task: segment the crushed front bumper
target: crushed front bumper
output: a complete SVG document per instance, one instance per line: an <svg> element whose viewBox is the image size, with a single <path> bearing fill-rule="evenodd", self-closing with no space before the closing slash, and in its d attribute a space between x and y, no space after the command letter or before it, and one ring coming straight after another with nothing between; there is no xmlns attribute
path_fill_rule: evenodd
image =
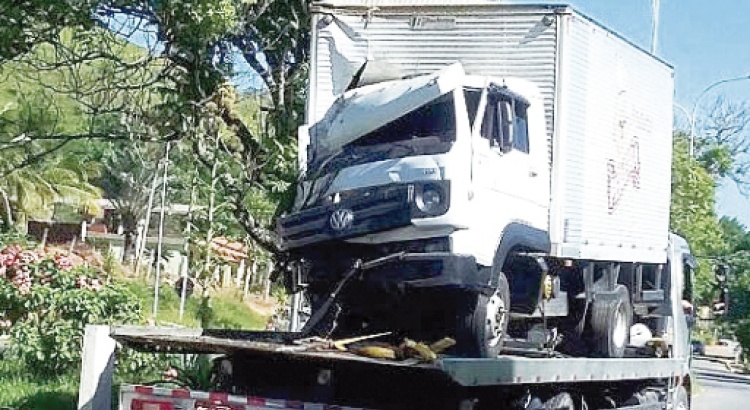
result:
<svg viewBox="0 0 750 410"><path fill-rule="evenodd" d="M452 288L482 291L489 288L490 274L489 269L479 269L474 257L446 252L431 252L429 253L402 253L387 256L371 262L372 266L363 265L366 271L362 280L369 282L376 282L384 286L397 286L407 288Z"/></svg>

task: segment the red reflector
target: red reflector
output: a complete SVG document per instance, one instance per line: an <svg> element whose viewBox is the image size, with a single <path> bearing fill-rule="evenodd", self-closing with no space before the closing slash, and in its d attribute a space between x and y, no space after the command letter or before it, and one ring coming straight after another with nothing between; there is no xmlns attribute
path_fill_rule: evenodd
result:
<svg viewBox="0 0 750 410"><path fill-rule="evenodd" d="M195 409L198 410L245 410L245 406L241 405L234 405L230 404L202 401L199 400L195 402Z"/></svg>
<svg viewBox="0 0 750 410"><path fill-rule="evenodd" d="M228 402L228 395L227 393L215 392L210 392L209 395L209 399L211 402L224 404Z"/></svg>
<svg viewBox="0 0 750 410"><path fill-rule="evenodd" d="M248 397L247 404L253 406L265 406L266 402L265 399L256 397Z"/></svg>
<svg viewBox="0 0 750 410"><path fill-rule="evenodd" d="M183 398L185 399L190 398L190 391L185 389L175 389L171 391L171 396L175 398Z"/></svg>
<svg viewBox="0 0 750 410"><path fill-rule="evenodd" d="M153 392L153 387L141 386L135 386L134 389L135 393L145 395L151 395Z"/></svg>
<svg viewBox="0 0 750 410"><path fill-rule="evenodd" d="M174 410L174 405L170 402L160 401L156 400L134 399L131 403L131 410Z"/></svg>

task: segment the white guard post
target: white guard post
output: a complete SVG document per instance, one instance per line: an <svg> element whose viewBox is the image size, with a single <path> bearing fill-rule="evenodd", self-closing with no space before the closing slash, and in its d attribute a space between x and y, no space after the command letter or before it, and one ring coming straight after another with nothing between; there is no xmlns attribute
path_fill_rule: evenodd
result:
<svg viewBox="0 0 750 410"><path fill-rule="evenodd" d="M82 364L79 392L78 410L98 410L111 409L112 397L112 388L114 364L115 341L110 336L110 327L103 325L86 325L83 343Z"/></svg>

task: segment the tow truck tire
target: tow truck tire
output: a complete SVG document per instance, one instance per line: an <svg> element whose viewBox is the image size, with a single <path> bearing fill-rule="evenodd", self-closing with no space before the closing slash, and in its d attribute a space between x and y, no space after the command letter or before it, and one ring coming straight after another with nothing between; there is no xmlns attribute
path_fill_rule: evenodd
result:
<svg viewBox="0 0 750 410"><path fill-rule="evenodd" d="M678 386L675 390L673 394L673 403L672 410L690 410L690 405L689 398L686 390L684 386Z"/></svg>
<svg viewBox="0 0 750 410"><path fill-rule="evenodd" d="M591 347L595 355L600 357L619 358L623 357L627 343L633 315L627 288L623 285L618 285L615 290L616 299L601 299L593 301L591 313Z"/></svg>
<svg viewBox="0 0 750 410"><path fill-rule="evenodd" d="M570 394L566 393L560 393L545 402L542 408L545 410L575 410L575 405L573 399Z"/></svg>
<svg viewBox="0 0 750 410"><path fill-rule="evenodd" d="M504 274L500 273L495 291L489 296L480 292L470 294L467 298L460 301L458 307L456 337L457 335L457 350L460 355L471 357L486 358L493 358L499 356L507 330L510 312L510 295L508 283Z"/></svg>

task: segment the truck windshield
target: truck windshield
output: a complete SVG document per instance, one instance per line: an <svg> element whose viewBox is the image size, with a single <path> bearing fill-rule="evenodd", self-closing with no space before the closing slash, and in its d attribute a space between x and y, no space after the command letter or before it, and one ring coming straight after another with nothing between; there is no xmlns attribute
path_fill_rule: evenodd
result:
<svg viewBox="0 0 750 410"><path fill-rule="evenodd" d="M456 118L453 93L448 93L424 105L345 145L339 151L328 154L324 154L312 159L309 167L318 175L334 172L344 167L371 162L417 155L430 155L444 153L449 150L456 134Z"/></svg>

